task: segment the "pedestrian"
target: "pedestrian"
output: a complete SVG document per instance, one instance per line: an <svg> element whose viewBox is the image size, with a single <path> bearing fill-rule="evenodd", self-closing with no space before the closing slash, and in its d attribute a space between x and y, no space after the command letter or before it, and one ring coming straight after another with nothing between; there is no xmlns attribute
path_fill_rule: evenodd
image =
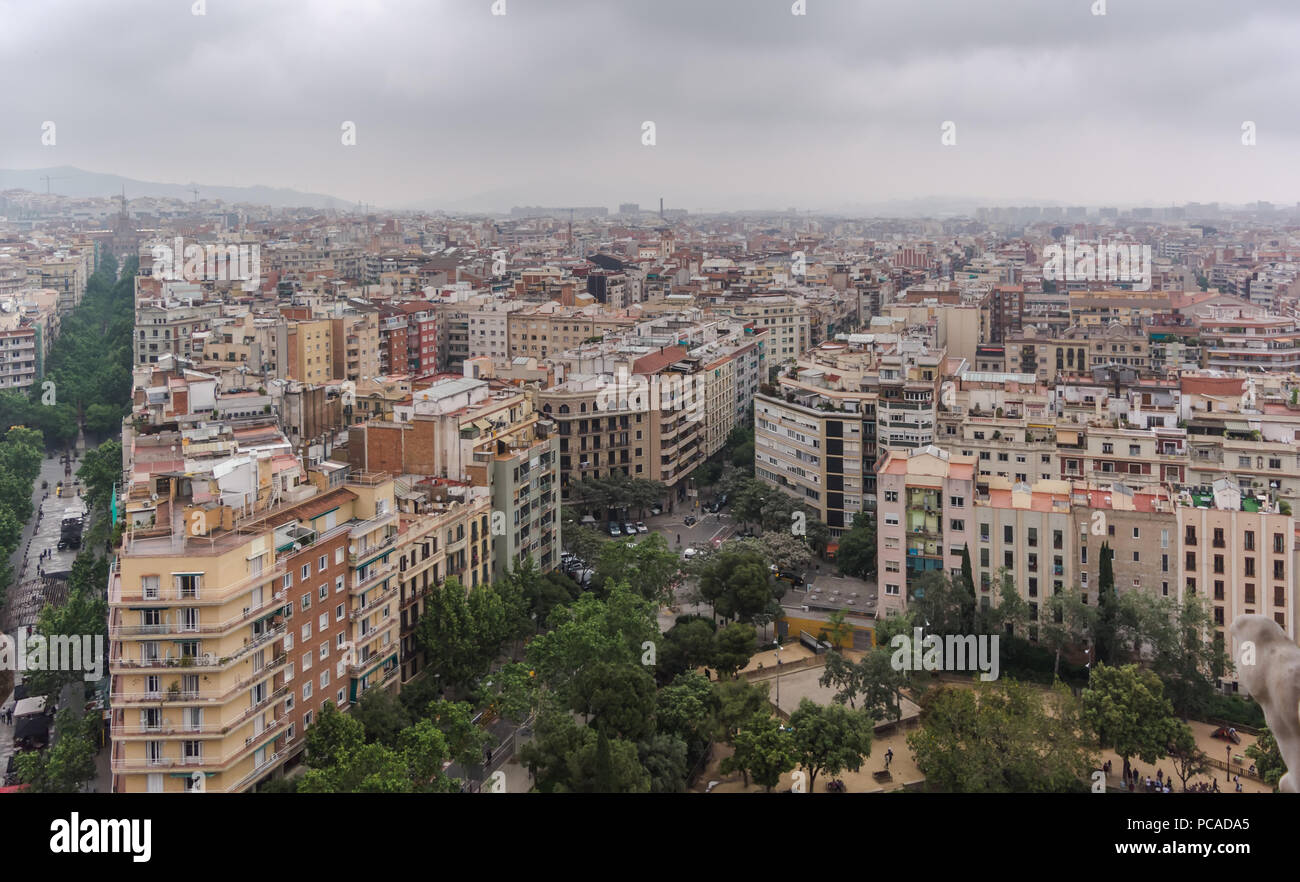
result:
<svg viewBox="0 0 1300 882"><path fill-rule="evenodd" d="M1158 769L1157 776L1157 781L1163 784L1163 771Z"/></svg>
<svg viewBox="0 0 1300 882"><path fill-rule="evenodd" d="M892 748L889 748L885 754L885 767L887 770L892 762L893 754Z"/></svg>

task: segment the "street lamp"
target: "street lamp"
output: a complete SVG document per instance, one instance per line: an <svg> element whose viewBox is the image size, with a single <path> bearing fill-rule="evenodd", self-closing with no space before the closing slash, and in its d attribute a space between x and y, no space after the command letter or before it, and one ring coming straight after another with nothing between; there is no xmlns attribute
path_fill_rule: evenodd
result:
<svg viewBox="0 0 1300 882"><path fill-rule="evenodd" d="M778 641L776 649L777 661L776 694L776 701L778 712L780 709L780 684L781 666L782 664L780 654L782 648L778 636Z"/></svg>

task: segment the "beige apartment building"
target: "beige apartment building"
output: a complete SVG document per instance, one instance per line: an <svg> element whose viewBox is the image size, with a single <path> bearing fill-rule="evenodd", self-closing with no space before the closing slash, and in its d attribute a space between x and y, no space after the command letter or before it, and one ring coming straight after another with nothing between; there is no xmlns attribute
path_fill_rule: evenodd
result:
<svg viewBox="0 0 1300 882"><path fill-rule="evenodd" d="M287 328L288 377L310 385L323 384L333 379L334 347L332 320L327 319L313 320L289 320Z"/></svg>
<svg viewBox="0 0 1300 882"><path fill-rule="evenodd" d="M358 474L308 500L243 517L231 506L194 500L189 480L156 478L169 495L160 527L140 527L127 534L109 581L113 792L243 791L268 777L300 748L300 738L325 700L346 707L368 688L395 684L398 673L397 535L392 479L386 475ZM259 468L269 472L269 458Z"/></svg>

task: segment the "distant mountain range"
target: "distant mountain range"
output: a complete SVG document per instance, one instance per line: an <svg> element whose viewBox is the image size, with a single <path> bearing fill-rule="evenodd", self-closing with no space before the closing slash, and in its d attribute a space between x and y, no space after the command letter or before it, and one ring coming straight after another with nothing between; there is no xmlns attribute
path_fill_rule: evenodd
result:
<svg viewBox="0 0 1300 882"><path fill-rule="evenodd" d="M142 196L179 199L188 202L194 199L193 189L198 188L198 199L219 199L227 203L247 203L282 208L304 207L344 209L354 207L353 203L325 194L299 192L292 189L261 186L214 186L197 183L178 184L142 181L114 174L98 173L70 166L32 169L0 169L0 190L21 189L39 193L48 192L45 176L49 177L48 187L49 193L78 198L119 196L124 188L128 199Z"/></svg>

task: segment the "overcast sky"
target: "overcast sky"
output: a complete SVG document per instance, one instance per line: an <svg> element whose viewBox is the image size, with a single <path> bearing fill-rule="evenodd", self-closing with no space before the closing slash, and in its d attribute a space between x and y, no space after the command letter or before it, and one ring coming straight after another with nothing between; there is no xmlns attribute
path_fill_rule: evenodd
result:
<svg viewBox="0 0 1300 882"><path fill-rule="evenodd" d="M699 209L828 208L934 196L975 198L995 205L1044 200L1095 205L1268 200L1283 204L1300 201L1300 3L1295 0L1107 0L1107 15L1092 15L1093 0L806 0L806 16L791 15L792 0L506 0L506 16L491 15L492 0L206 0L206 16L192 15L191 0L0 0L0 169L69 165L151 181L283 186L387 206L510 208L511 204L610 205L626 201ZM41 146L41 124L57 124L57 145ZM1242 122L1256 123L1257 145L1242 146ZM343 121L356 123L356 146L341 145ZM941 145L942 122L956 123L956 145ZM656 146L642 146L642 122L655 122Z"/></svg>

